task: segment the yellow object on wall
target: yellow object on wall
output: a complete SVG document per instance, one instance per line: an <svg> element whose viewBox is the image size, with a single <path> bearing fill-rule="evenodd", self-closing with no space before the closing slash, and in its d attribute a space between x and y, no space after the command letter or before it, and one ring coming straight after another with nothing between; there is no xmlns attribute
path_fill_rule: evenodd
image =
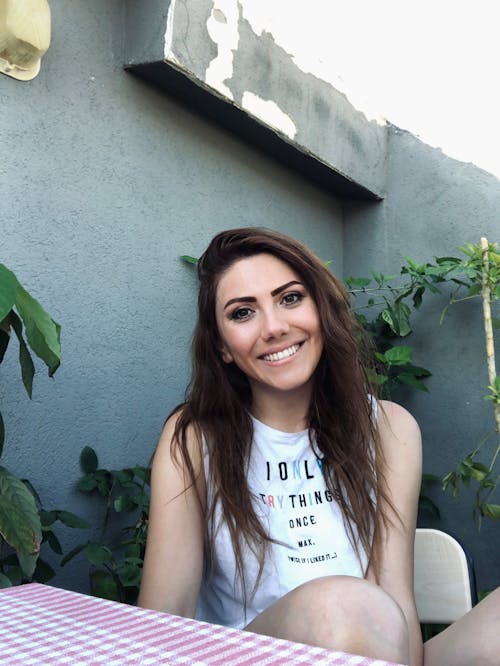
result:
<svg viewBox="0 0 500 666"><path fill-rule="evenodd" d="M0 72L17 79L26 81L35 78L40 70L41 59L49 47L51 35L51 17L50 10L47 0L0 0Z"/></svg>

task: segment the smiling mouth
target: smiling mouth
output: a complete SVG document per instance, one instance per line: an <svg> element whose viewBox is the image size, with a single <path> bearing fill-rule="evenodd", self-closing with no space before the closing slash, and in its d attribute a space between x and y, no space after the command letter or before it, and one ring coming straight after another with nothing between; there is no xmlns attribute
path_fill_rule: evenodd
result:
<svg viewBox="0 0 500 666"><path fill-rule="evenodd" d="M295 344L281 351L275 353L267 354L263 355L261 358L266 361L277 361L285 359L295 354L300 348L300 344Z"/></svg>

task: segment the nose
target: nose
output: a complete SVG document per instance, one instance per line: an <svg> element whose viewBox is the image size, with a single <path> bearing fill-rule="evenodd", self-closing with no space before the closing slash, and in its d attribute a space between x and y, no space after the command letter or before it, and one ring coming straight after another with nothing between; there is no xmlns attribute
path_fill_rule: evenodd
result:
<svg viewBox="0 0 500 666"><path fill-rule="evenodd" d="M262 323L262 329L261 334L263 339L267 341L271 339L280 337L286 334L289 330L289 325L285 314L281 309L274 307L270 307L263 312Z"/></svg>

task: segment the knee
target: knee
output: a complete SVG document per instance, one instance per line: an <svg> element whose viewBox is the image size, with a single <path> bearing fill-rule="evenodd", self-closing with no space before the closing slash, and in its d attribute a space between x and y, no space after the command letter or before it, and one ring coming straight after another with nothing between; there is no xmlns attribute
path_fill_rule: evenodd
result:
<svg viewBox="0 0 500 666"><path fill-rule="evenodd" d="M331 576L312 581L296 589L297 593L304 597L303 602L314 609L314 626L311 630L314 634L316 643L328 648L342 650L407 664L409 645L408 627L403 613L398 605L382 588L365 580L346 576Z"/></svg>

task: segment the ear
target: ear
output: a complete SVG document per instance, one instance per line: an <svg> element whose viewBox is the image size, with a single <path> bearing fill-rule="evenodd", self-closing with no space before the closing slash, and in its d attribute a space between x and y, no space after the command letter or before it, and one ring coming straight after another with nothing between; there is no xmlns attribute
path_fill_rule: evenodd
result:
<svg viewBox="0 0 500 666"><path fill-rule="evenodd" d="M225 363L230 363L234 361L233 357L229 351L224 347L222 347L220 351L222 359Z"/></svg>

